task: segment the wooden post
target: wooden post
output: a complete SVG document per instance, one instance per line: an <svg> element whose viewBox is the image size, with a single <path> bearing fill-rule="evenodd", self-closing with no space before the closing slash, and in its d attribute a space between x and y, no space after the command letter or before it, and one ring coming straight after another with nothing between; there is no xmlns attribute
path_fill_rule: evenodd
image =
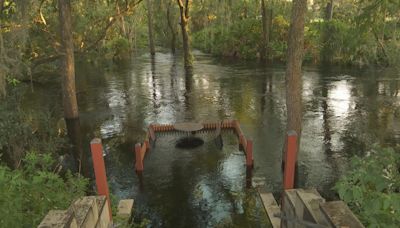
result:
<svg viewBox="0 0 400 228"><path fill-rule="evenodd" d="M287 133L285 156L284 154L284 175L283 179L284 189L292 189L294 188L295 176L295 168L297 160L298 145L297 144L297 133L292 130Z"/></svg>
<svg viewBox="0 0 400 228"><path fill-rule="evenodd" d="M253 141L249 139L248 138L245 152L246 154L246 166L249 167L253 167Z"/></svg>
<svg viewBox="0 0 400 228"><path fill-rule="evenodd" d="M240 135L239 136L239 150L244 151L246 151L247 147L247 141L246 137L242 134Z"/></svg>
<svg viewBox="0 0 400 228"><path fill-rule="evenodd" d="M95 175L97 191L99 195L103 195L107 197L109 212L109 216L112 221L111 201L109 194L109 190L108 186L107 181L105 166L103 156L103 147L101 141L102 140L98 138L94 138L90 143L92 156L93 164Z"/></svg>
<svg viewBox="0 0 400 228"><path fill-rule="evenodd" d="M249 166L247 166L246 169L246 188L251 188L252 186L252 176L253 168Z"/></svg>
<svg viewBox="0 0 400 228"><path fill-rule="evenodd" d="M135 156L136 160L135 167L136 171L142 171L144 170L142 157L141 152L141 147L140 143L136 143L138 144L135 144Z"/></svg>
<svg viewBox="0 0 400 228"><path fill-rule="evenodd" d="M149 131L151 140L154 142L156 138L155 133L154 127L152 123L149 127Z"/></svg>

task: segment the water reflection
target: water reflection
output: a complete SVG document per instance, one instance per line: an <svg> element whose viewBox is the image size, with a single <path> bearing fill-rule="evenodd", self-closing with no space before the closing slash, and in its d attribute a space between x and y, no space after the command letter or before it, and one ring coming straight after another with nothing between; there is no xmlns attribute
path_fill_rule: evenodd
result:
<svg viewBox="0 0 400 228"><path fill-rule="evenodd" d="M335 117L345 118L349 115L350 105L350 100L351 96L350 93L351 89L348 81L346 80L340 80L342 81L338 81L331 84L332 87L329 92L328 96L329 106L332 107Z"/></svg>

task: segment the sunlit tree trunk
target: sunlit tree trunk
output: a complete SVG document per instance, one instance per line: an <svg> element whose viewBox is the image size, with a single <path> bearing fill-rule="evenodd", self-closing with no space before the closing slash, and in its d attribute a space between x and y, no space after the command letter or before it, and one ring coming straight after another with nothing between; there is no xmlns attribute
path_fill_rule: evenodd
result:
<svg viewBox="0 0 400 228"><path fill-rule="evenodd" d="M186 68L188 68L192 67L192 58L190 50L190 41L188 24L189 22L189 14L190 0L185 0L185 4L183 4L182 0L177 0L180 10L181 24L180 22L182 33L183 42L184 60L184 64Z"/></svg>
<svg viewBox="0 0 400 228"><path fill-rule="evenodd" d="M150 49L150 53L151 55L155 55L154 37L153 36L153 19L152 4L151 0L147 0L147 5L148 25L149 44Z"/></svg>
<svg viewBox="0 0 400 228"><path fill-rule="evenodd" d="M305 16L307 9L307 0L293 0L292 13L288 41L287 61L286 76L286 95L287 117L287 130L295 130L299 137L299 142L300 142L302 119L302 64L304 48L304 32Z"/></svg>
<svg viewBox="0 0 400 228"><path fill-rule="evenodd" d="M71 14L71 9L70 0L59 0L59 16L61 31L62 55L62 65L61 69L62 81L62 89L63 99L64 115L65 119L74 119L79 117L78 108L76 96L75 79L74 52L73 39L72 35Z"/></svg>
<svg viewBox="0 0 400 228"><path fill-rule="evenodd" d="M126 29L124 16L121 16L120 19L120 24L121 34L125 37L127 37L127 33ZM120 8L117 2L116 7L118 15L119 14L121 13Z"/></svg>

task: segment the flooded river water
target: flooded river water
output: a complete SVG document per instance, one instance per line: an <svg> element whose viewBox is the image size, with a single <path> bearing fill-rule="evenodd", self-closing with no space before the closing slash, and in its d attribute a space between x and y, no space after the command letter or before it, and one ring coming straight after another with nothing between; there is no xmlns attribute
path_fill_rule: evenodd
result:
<svg viewBox="0 0 400 228"><path fill-rule="evenodd" d="M286 119L285 102L285 67L278 65L267 66L236 60L219 60L196 51L193 73L189 75L183 69L181 57L159 52L152 61L148 54L141 54L124 64L98 67L87 63L77 63L77 85L84 151L89 152L89 140L96 136L101 137L105 146L107 174L112 193L120 198L135 198L135 215L137 219L149 219L152 227L268 227L267 222L255 189L279 193L282 186L281 161ZM309 67L305 66L303 80L303 105L304 109L303 132L299 157L299 187L316 187L328 198L334 197L332 187L336 180L346 170L350 156L361 155L375 143L394 146L400 139L399 107L400 101L398 93L400 84L398 72L388 71ZM206 143L195 149L176 149L175 142L183 135L161 134L155 147L145 159L143 178L139 179L134 170L134 144L143 140L147 126L151 123L162 123L216 121L224 119L239 119L245 135L254 140L254 160L255 164L251 188L246 188L246 177L245 156L238 150L237 141L231 132L223 132L224 146L222 150L216 147L210 134L200 134ZM59 89L49 89L55 96L48 96L49 88L38 87L30 102L41 101L39 105L58 106L61 100Z"/></svg>

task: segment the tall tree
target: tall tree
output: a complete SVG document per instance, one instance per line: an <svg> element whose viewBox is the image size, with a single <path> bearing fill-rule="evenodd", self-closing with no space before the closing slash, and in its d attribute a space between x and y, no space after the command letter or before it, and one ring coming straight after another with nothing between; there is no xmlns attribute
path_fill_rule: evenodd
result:
<svg viewBox="0 0 400 228"><path fill-rule="evenodd" d="M262 41L263 46L261 50L261 59L266 60L267 58L267 54L269 42L270 32L270 21L272 20L271 15L267 11L266 7L265 0L261 0L261 5L262 23L262 27L263 33L262 31L263 39L263 43Z"/></svg>
<svg viewBox="0 0 400 228"><path fill-rule="evenodd" d="M170 30L171 36L171 52L174 53L175 53L176 45L176 28L173 17L171 14L172 6L171 1L168 2L167 10L166 15L167 13L167 18L168 26Z"/></svg>
<svg viewBox="0 0 400 228"><path fill-rule="evenodd" d="M286 72L286 95L287 117L287 130L295 130L297 133L299 138L298 142L300 142L302 118L302 64L304 49L304 32L305 16L307 9L307 0L293 0L291 21L288 38L287 63Z"/></svg>
<svg viewBox="0 0 400 228"><path fill-rule="evenodd" d="M147 9L148 27L149 42L150 52L151 55L155 55L154 37L153 36L153 17L152 4L151 0L147 0Z"/></svg>
<svg viewBox="0 0 400 228"><path fill-rule="evenodd" d="M324 15L326 22L322 28L321 39L322 37L322 48L320 54L322 62L325 65L330 65L333 61L333 57L332 53L334 53L333 47L330 45L330 41L332 36L333 35L331 34L336 32L330 24L329 21L333 20L333 0L328 0L327 4L325 8L325 15Z"/></svg>
<svg viewBox="0 0 400 228"><path fill-rule="evenodd" d="M334 10L333 0L329 0L329 1L326 6L326 10L325 15L326 20L332 20L333 16L333 8Z"/></svg>
<svg viewBox="0 0 400 228"><path fill-rule="evenodd" d="M75 119L79 116L76 96L75 79L74 51L73 38L72 34L71 13L71 5L70 0L59 0L59 17L61 30L62 56L62 65L61 69L62 81L62 89L63 99L64 115L65 119Z"/></svg>
<svg viewBox="0 0 400 228"><path fill-rule="evenodd" d="M182 2L182 0L177 0L180 11L181 23L180 22L182 33L183 44L184 58L184 64L185 68L189 68L192 67L192 56L190 50L190 41L188 23L189 25L189 10L191 2L191 0L185 0L185 3Z"/></svg>

